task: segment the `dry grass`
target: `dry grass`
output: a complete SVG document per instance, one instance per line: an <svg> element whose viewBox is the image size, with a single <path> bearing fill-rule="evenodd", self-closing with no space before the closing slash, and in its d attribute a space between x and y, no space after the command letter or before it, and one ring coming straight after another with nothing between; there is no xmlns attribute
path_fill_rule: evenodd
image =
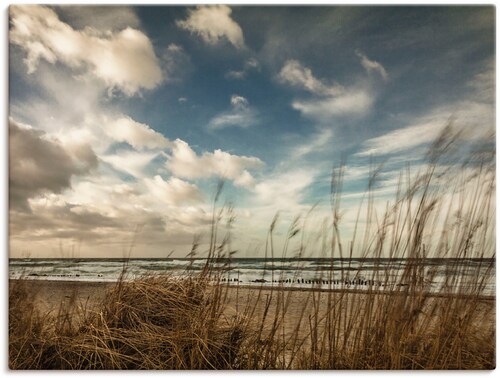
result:
<svg viewBox="0 0 500 378"><path fill-rule="evenodd" d="M241 324L221 324L217 304L210 302L214 297L206 295L206 281L199 278L179 280L168 276L146 278L129 282L121 281L106 294L105 301L94 308L82 309L74 302L54 314L41 314L30 305L34 302L24 295L29 292L23 289L23 281L14 282L10 291L10 365L12 369L227 369L237 367L237 354L241 340Z"/></svg>
<svg viewBox="0 0 500 378"><path fill-rule="evenodd" d="M373 192L378 172L376 168L369 182L365 203L359 210L365 212L363 227L357 226L346 250L340 236L342 167L332 175L331 205L332 213L329 230L325 231L322 253L333 262L341 258L348 266L354 250L369 258L385 257L404 258L408 262L395 282L380 265L372 279L384 282L384 291L369 285L365 295L344 291L309 291L299 311L294 312L295 323L289 324L290 306L298 292L280 287L257 290L255 296L245 301L234 316L227 316L228 285L221 282L224 272L212 270L210 262L220 257L232 255L230 234L218 238L222 211L217 211L215 204L222 188L218 190L214 204L214 216L206 269L199 274L179 279L168 275L148 277L132 281L120 280L107 294L104 303L89 307L70 300L55 313L42 313L33 304L33 292L26 289L22 280L11 283L9 294L9 364L11 369L495 369L495 344L494 301L484 298L484 285L494 272L494 264L485 270L472 263L468 266L462 262L472 258L495 258L495 224L493 206L495 185L494 156L474 155L459 170L448 164L451 147L457 138L447 128L428 153L428 165L417 176L401 175L400 188L392 204L380 215L374 207ZM429 283L437 272L422 268L428 257L455 258L462 263L449 267L443 285L436 295L431 293ZM266 256L275 257L276 249L273 239L275 220L269 230ZM288 240L306 232L298 220L290 227ZM307 245L301 237L298 256L306 254ZM286 257L289 246L287 241L280 254ZM348 269L340 270L342 277L353 273ZM230 214L228 225L234 220ZM191 255L196 255L196 244Z"/></svg>
<svg viewBox="0 0 500 378"><path fill-rule="evenodd" d="M157 276L119 283L108 291L102 303L86 308L71 300L54 313L40 313L22 280L13 282L10 289L9 358L11 369L390 369L493 369L495 365L494 301L474 296L435 296L424 294L414 296L394 291L382 294L360 294L349 292L309 291L298 316L287 307L295 294L304 296L304 292L289 290L258 290L236 315L228 315L222 298L228 285L218 284L212 286L198 276L180 280L169 276ZM295 317L294 324L287 323L292 313Z"/></svg>

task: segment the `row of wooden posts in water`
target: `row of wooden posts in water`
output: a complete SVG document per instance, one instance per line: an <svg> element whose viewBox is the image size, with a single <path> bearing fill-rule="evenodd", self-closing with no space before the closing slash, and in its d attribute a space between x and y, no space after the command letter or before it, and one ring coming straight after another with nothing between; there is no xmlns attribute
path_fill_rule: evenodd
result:
<svg viewBox="0 0 500 378"><path fill-rule="evenodd" d="M344 280L338 279L334 280L316 279L305 279L302 278L298 279L285 279L275 280L257 279L249 281L251 283L276 283L299 284L309 284L326 285L333 284L331 285L364 286L384 286L384 284L380 281L360 279ZM237 278L220 278L216 280L221 282L234 283L244 283Z"/></svg>

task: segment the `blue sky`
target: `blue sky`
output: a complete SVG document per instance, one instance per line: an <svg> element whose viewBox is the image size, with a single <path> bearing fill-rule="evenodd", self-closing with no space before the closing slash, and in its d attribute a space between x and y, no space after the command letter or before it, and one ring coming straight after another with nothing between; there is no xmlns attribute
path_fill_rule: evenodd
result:
<svg viewBox="0 0 500 378"><path fill-rule="evenodd" d="M425 149L451 119L455 128L464 130L462 138L470 144L488 144L495 126L495 11L493 7L286 6L274 7L244 6L123 6L99 7L55 6L13 6L9 10L10 256L123 256L135 238L133 256L187 255L196 234L206 239L211 218L211 202L218 180L226 181L221 201L232 202L236 218L232 241L240 256L262 255L266 232L276 212L281 215L277 235L283 236L294 217L306 214L314 205L313 222L320 224L328 216L331 166L345 160L345 232L348 236L361 197L367 185L370 163L385 163L376 195L381 207L394 193L400 171L409 164L418 168Z"/></svg>

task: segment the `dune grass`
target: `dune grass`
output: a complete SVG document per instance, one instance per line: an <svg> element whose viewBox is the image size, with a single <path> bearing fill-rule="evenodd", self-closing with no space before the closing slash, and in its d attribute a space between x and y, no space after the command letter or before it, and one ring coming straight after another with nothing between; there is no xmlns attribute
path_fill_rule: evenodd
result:
<svg viewBox="0 0 500 378"><path fill-rule="evenodd" d="M484 297L485 283L495 272L494 262L485 270L470 258L489 260L495 258L495 221L493 207L495 190L494 155L481 151L469 156L462 165L448 163L457 138L447 128L427 154L427 165L416 175L402 174L396 196L381 215L375 207L373 196L379 170L374 168L360 212L359 220L346 248L341 237L342 166L332 174L330 225L324 233L321 253L332 260L331 280L334 274L333 264L338 258L348 266L335 273L352 279L358 276L348 268L354 250L373 259L387 257L407 259L399 277L390 277L381 264L371 279L384 285L382 290L369 282L363 294L347 290L306 291L285 290L282 283L267 289L260 287L229 316L227 307L230 290L239 290L222 281L224 269L214 269L212 263L221 257L232 257L230 234L219 237L221 214L215 205L222 189L220 185L214 203L214 213L206 267L199 273L188 273L182 278L169 275L148 276L133 280L121 279L106 294L104 302L90 305L79 303L76 297L61 305L58 312L44 313L34 305L33 291L27 290L24 280L11 281L9 289L9 365L11 369L358 369L495 369L495 350L494 300ZM440 272L426 268L424 262L431 257L454 258L458 264L448 266L442 286L437 290L430 287L433 277ZM298 257L306 255L305 229L297 219L290 227L287 240L299 237ZM288 241L278 253L273 237L276 218L269 229L265 253L269 258L288 255ZM291 303L300 294L303 306L293 313L294 323L289 323Z"/></svg>

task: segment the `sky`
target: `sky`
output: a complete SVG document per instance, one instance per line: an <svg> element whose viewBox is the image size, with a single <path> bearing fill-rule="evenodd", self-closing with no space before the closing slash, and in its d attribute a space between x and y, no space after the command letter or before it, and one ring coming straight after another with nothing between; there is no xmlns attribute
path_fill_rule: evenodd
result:
<svg viewBox="0 0 500 378"><path fill-rule="evenodd" d="M495 116L495 10L493 6L396 7L344 6L37 6L12 5L9 9L9 246L11 257L146 257L187 256L195 240L206 246L211 229L214 197L220 182L225 183L215 208L221 212L220 236L231 227L231 246L239 257L263 256L267 232L277 213L276 243L285 243L288 228L297 220L311 222L318 231L329 213L332 166L345 164L343 195L345 240L349 239L373 164L384 163L376 189L376 205L382 208L396 190L400 172L410 166L418 170L425 151L447 124L463 131L462 139L475 146L494 142Z"/></svg>

